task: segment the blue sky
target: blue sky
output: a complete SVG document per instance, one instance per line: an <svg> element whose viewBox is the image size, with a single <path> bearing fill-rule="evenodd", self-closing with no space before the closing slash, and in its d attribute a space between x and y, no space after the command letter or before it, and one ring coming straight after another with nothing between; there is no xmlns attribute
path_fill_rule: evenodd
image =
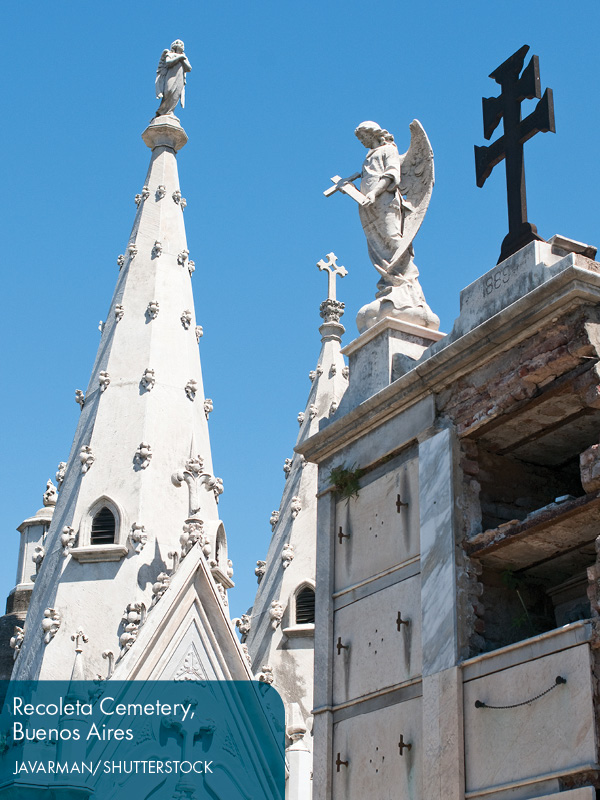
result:
<svg viewBox="0 0 600 800"><path fill-rule="evenodd" d="M338 285L338 298L346 302L346 344L356 336L355 312L374 297L377 275L370 264L355 205L348 197L322 195L332 175L358 171L365 151L352 133L360 120L373 119L393 132L401 152L409 146L409 121L418 117L429 135L435 155L436 183L430 209L414 245L426 298L447 332L459 311L459 291L495 264L507 226L503 164L498 166L482 190L475 186L473 144L483 144L480 96L496 94L497 85L486 76L525 42L540 59L542 86L554 89L557 134L540 134L525 146L529 217L546 239L555 233L600 245L598 218L598 1L586 0L571 4L549 0L444 3L383 0L376 5L353 0L221 2L59 2L24 2L3 8L4 92L2 221L3 299L0 323L4 349L0 404L3 422L1 596L14 587L19 523L39 508L45 483L68 454L79 411L73 399L75 389L86 387L99 339L98 321L105 318L117 274L116 258L126 244L150 154L139 135L155 111L154 74L160 52L176 38L183 38L193 67L181 120L191 140L178 157L190 254L195 261L194 287L197 316L205 331L201 351L205 387L215 406L210 420L214 467L226 484L220 507L234 563L237 586L229 595L233 616L245 611L255 593L254 565L266 553L270 537L269 515L279 504L284 478L282 466L297 436L296 414L304 408L319 348L319 303L326 295L326 278L314 265L332 249L350 272Z"/></svg>

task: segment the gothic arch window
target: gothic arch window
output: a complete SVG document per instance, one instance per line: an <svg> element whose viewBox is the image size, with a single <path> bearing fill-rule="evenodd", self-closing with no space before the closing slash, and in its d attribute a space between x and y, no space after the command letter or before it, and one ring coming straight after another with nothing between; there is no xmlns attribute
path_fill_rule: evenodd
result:
<svg viewBox="0 0 600 800"><path fill-rule="evenodd" d="M315 593L313 588L308 585L303 585L297 590L295 600L295 625L303 625L314 624L315 620Z"/></svg>
<svg viewBox="0 0 600 800"><path fill-rule="evenodd" d="M99 545L114 544L116 535L116 521L115 516L108 506L104 506L93 516L92 523L90 541L90 545Z"/></svg>

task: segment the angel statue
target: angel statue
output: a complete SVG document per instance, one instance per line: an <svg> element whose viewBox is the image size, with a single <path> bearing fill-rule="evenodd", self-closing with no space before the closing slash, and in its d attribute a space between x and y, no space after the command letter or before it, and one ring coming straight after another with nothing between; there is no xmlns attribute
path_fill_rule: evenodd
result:
<svg viewBox="0 0 600 800"><path fill-rule="evenodd" d="M162 54L157 68L156 81L156 95L161 101L155 117L172 114L179 101L183 109L185 105L185 86L186 80L185 73L191 71L191 66L184 52L184 42L176 39L171 45L170 50L165 49Z"/></svg>
<svg viewBox="0 0 600 800"><path fill-rule="evenodd" d="M328 196L339 190L358 202L361 222L367 239L369 257L381 276L375 301L361 308L356 319L360 333L371 327L379 320L388 316L435 330L439 328L439 319L428 306L418 279L419 272L413 260L414 254L412 243L420 227L428 207L434 182L433 152L427 136L419 121L415 120L410 124L411 142L408 151L400 156L393 135L373 121L361 122L354 134L368 150L361 172L344 179L337 176L331 179L335 184L323 193ZM360 192L352 181L361 177Z"/></svg>

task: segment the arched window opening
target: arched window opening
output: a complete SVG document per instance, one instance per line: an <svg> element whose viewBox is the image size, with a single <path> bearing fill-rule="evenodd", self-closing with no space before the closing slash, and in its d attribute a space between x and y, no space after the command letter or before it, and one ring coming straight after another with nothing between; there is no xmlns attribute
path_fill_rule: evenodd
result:
<svg viewBox="0 0 600 800"><path fill-rule="evenodd" d="M314 624L315 620L315 593L313 589L309 587L305 587L297 594L296 601L296 624L300 625L307 624Z"/></svg>
<svg viewBox="0 0 600 800"><path fill-rule="evenodd" d="M92 545L115 544L116 522L115 517L109 508L105 506L100 509L93 519L90 540Z"/></svg>

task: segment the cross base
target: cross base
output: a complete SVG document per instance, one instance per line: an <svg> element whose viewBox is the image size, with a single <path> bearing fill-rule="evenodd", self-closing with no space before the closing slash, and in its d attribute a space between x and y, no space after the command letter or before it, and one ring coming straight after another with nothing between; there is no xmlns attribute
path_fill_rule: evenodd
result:
<svg viewBox="0 0 600 800"><path fill-rule="evenodd" d="M497 263L500 263L533 241L547 241L538 235L536 226L529 222L523 222L516 231L509 232L502 242L500 255Z"/></svg>

